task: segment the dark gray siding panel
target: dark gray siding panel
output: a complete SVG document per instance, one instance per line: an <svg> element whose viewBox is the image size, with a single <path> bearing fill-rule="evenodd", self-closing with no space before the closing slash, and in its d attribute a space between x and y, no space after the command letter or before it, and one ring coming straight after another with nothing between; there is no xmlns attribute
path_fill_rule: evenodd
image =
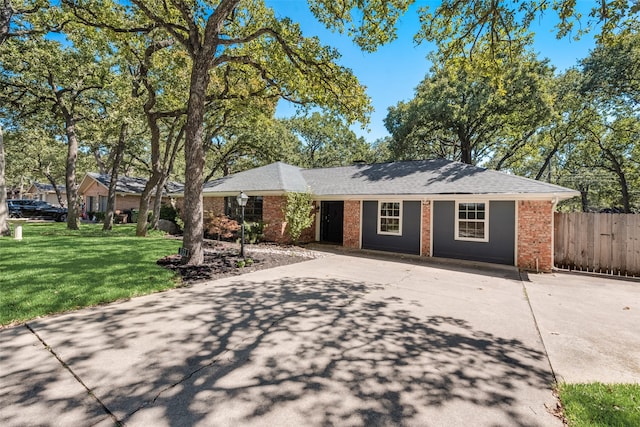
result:
<svg viewBox="0 0 640 427"><path fill-rule="evenodd" d="M378 235L377 230L378 201L363 201L362 247L365 249L388 251L401 253L416 254L420 253L421 211L421 206L419 201L404 201L402 211L402 236Z"/></svg>
<svg viewBox="0 0 640 427"><path fill-rule="evenodd" d="M460 241L454 239L455 227L455 201L435 201L433 212L433 256L514 265L515 229L515 201L491 201L489 207L489 242L478 242Z"/></svg>

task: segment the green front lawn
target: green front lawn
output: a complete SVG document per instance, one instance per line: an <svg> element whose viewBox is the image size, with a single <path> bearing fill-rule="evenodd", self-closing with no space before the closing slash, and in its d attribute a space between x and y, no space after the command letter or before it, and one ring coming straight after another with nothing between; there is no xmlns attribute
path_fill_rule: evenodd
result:
<svg viewBox="0 0 640 427"><path fill-rule="evenodd" d="M0 237L0 325L24 321L48 314L57 313L154 292L175 287L179 283L172 272L157 265L155 261L164 256L177 253L182 241L163 238L158 232L147 238L135 238L135 225L117 225L112 232L101 232L101 224L83 224L80 231L66 231L66 224L42 223L26 223L23 229L23 241L16 241L9 237Z"/></svg>
<svg viewBox="0 0 640 427"><path fill-rule="evenodd" d="M570 427L613 427L640 426L640 384L613 384L591 383L589 384L560 384L559 389L559 395Z"/></svg>

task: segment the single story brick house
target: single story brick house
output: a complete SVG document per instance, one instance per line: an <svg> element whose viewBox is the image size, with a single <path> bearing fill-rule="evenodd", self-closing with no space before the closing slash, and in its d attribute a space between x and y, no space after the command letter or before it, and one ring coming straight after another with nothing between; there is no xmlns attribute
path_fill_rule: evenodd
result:
<svg viewBox="0 0 640 427"><path fill-rule="evenodd" d="M287 242L282 208L286 201L286 193L310 191L313 196L315 211L315 224L303 234L302 241L332 242L346 247L505 264L531 270L550 271L553 265L553 213L556 202L580 195L577 191L546 183L448 160L439 159L327 168L305 169L279 162L227 176L205 184L203 191L204 210L237 217L238 208L235 198L242 191L250 197L246 210L246 219L266 221L265 237L270 241Z"/></svg>
<svg viewBox="0 0 640 427"><path fill-rule="evenodd" d="M54 185L36 182L33 182L27 191L26 194L27 197L34 200L38 200L47 202L55 206L60 206L59 200L58 200L56 192L53 186ZM57 185L58 189L63 198L63 202L66 203L66 189L65 185Z"/></svg>
<svg viewBox="0 0 640 427"><path fill-rule="evenodd" d="M85 175L78 188L78 194L83 197L85 207L84 212L105 212L107 208L108 191L111 180L110 174L102 174L90 172ZM120 176L116 184L116 197L114 210L123 211L134 209L138 209L140 205L140 198L148 180L144 178ZM169 192L182 191L182 184L170 182L167 185Z"/></svg>

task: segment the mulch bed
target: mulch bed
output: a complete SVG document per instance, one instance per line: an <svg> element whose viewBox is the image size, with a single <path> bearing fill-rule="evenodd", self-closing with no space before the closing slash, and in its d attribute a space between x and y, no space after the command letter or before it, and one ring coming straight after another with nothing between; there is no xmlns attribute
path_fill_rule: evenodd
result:
<svg viewBox="0 0 640 427"><path fill-rule="evenodd" d="M242 267L239 245L227 242L205 241L205 252L203 265L197 266L190 266L182 265L181 255L172 255L164 257L157 261L158 264L179 274L184 285L190 284L243 274L269 268L305 261L316 257L312 251L294 247L287 247L271 244L245 245L245 263Z"/></svg>

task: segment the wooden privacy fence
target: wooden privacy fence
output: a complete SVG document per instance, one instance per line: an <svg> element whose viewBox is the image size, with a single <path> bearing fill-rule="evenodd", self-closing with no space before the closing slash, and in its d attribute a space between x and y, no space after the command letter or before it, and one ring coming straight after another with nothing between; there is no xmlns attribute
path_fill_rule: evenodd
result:
<svg viewBox="0 0 640 427"><path fill-rule="evenodd" d="M561 268L625 276L640 276L640 215L632 214L576 213L555 213L554 246L554 263L556 267Z"/></svg>

